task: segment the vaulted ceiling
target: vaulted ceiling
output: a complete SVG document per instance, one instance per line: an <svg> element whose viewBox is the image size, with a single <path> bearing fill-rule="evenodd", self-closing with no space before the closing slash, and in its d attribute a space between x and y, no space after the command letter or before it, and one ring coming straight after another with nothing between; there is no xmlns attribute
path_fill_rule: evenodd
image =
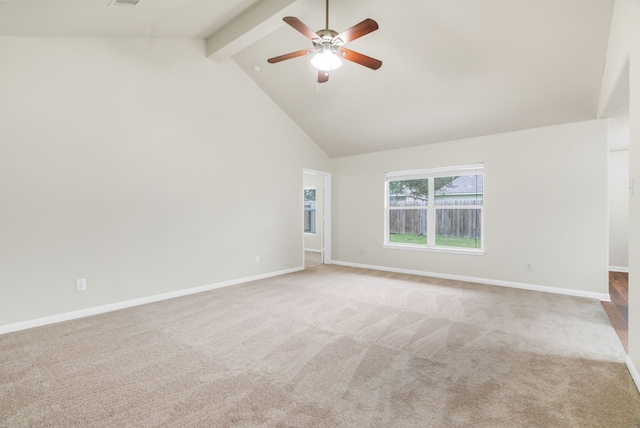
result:
<svg viewBox="0 0 640 428"><path fill-rule="evenodd" d="M267 58L310 47L311 42L281 20L283 16L294 15L316 31L325 27L325 0L141 0L136 7L107 7L111 0L0 0L0 36L159 38L191 38L207 40L207 55L214 61L235 61L331 158L585 120L595 119L614 0L541 0L526 2L507 0L407 0L401 3L384 0L333 0L330 4L329 27L339 32L369 17L377 21L380 29L349 44L349 48L384 61L377 72L348 61L331 73L329 83L317 84L317 71L310 65L308 56L268 65Z"/></svg>

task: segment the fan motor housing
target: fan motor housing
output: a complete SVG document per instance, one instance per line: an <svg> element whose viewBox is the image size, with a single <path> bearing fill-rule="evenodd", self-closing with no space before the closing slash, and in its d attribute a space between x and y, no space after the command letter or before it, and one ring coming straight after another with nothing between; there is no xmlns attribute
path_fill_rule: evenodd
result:
<svg viewBox="0 0 640 428"><path fill-rule="evenodd" d="M326 41L330 41L339 34L335 31L330 29L324 29L323 30L319 30L316 34L321 37L322 40L326 42Z"/></svg>

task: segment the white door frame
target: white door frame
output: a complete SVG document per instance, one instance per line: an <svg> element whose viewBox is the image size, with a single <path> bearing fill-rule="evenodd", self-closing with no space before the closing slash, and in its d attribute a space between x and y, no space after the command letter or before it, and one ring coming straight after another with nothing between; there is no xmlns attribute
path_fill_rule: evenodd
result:
<svg viewBox="0 0 640 428"><path fill-rule="evenodd" d="M323 179L323 206L322 219L323 223L321 240L322 244L321 247L323 264L332 264L331 251L331 173L327 172L304 168L302 177L304 186L304 174L321 176ZM303 239L302 241L303 267L305 262L304 254L305 250L304 241L304 232L302 229ZM304 201L302 201L300 205L302 212L302 216L304 216ZM303 192L301 192L301 197L303 198Z"/></svg>

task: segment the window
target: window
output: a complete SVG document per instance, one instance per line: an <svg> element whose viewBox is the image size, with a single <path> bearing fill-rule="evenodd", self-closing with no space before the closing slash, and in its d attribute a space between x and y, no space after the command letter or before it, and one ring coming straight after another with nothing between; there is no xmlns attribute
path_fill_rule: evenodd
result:
<svg viewBox="0 0 640 428"><path fill-rule="evenodd" d="M304 233L316 234L316 231L316 191L315 187L304 188Z"/></svg>
<svg viewBox="0 0 640 428"><path fill-rule="evenodd" d="M483 245L483 164L469 165L387 173L385 184L385 245L392 247L400 247L418 249L435 249L445 251L482 252Z"/></svg>

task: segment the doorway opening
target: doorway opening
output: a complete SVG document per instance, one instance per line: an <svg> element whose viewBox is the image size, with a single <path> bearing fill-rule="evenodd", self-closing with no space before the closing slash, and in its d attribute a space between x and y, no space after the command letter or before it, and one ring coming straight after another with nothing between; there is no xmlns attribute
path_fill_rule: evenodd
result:
<svg viewBox="0 0 640 428"><path fill-rule="evenodd" d="M331 263L331 174L327 172L308 169L303 169L303 238L303 265L305 269Z"/></svg>
<svg viewBox="0 0 640 428"><path fill-rule="evenodd" d="M630 183L629 158L629 120L628 111L623 109L608 117L609 125L608 193L609 215L609 288L610 302L602 302L603 306L626 351L628 352L628 303L629 241L629 200L631 188Z"/></svg>
<svg viewBox="0 0 640 428"><path fill-rule="evenodd" d="M630 62L627 56L615 83L599 112L599 117L608 119L608 142L609 150L608 159L609 249L609 288L610 302L602 302L604 308L626 351L628 352L628 298L628 284L630 268L629 251L630 216L629 217L630 198L633 194L633 180L630 173L630 142L629 127L630 85Z"/></svg>

